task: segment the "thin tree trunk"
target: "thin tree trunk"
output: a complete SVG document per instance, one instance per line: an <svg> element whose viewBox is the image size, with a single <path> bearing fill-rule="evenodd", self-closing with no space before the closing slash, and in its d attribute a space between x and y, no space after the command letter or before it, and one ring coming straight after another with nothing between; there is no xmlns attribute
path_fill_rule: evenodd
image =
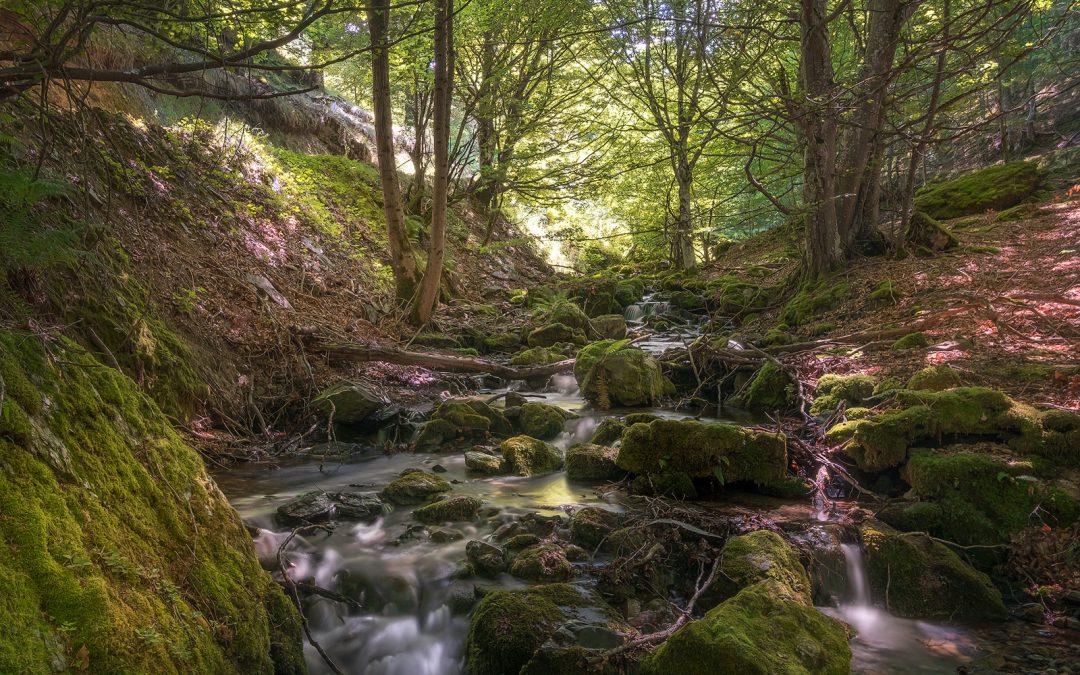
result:
<svg viewBox="0 0 1080 675"><path fill-rule="evenodd" d="M691 194L693 174L687 158L683 157L679 162L677 174L679 205L674 231L673 244L673 262L678 269L686 270L694 267L696 261L694 249Z"/></svg>
<svg viewBox="0 0 1080 675"><path fill-rule="evenodd" d="M450 120L453 80L453 0L436 0L435 35L435 76L433 122L434 175L432 182L432 210L427 263L414 313L417 324L424 325L430 320L440 289L445 252L445 238L449 176L449 150Z"/></svg>
<svg viewBox="0 0 1080 675"><path fill-rule="evenodd" d="M397 173L393 141L393 124L390 91L388 30L389 18L389 0L373 0L368 8L370 41L372 46L372 93L378 167L393 271L397 298L402 302L409 302L414 295L417 281L417 268L414 254L407 234L404 211Z"/></svg>

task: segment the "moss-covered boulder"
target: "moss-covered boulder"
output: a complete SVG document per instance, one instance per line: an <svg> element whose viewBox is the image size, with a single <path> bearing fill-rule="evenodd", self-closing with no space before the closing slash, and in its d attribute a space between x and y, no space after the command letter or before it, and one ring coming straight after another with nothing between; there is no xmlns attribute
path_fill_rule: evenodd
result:
<svg viewBox="0 0 1080 675"><path fill-rule="evenodd" d="M937 220L921 211L916 211L910 218L905 235L905 240L908 245L915 247L916 253L923 256L955 248L960 243L951 230Z"/></svg>
<svg viewBox="0 0 1080 675"><path fill-rule="evenodd" d="M683 474L692 478L712 476L722 484L740 482L767 484L781 479L786 475L787 465L786 439L783 434L769 433L731 424L708 424L691 420L662 420L631 425L625 432L616 462L619 467L636 474L651 477L655 483L661 476Z"/></svg>
<svg viewBox="0 0 1080 675"><path fill-rule="evenodd" d="M912 618L1005 618L1005 610L1000 593L986 575L974 569L946 546L921 534L899 532L878 521L867 521L860 528L872 592L875 598L881 599L894 615Z"/></svg>
<svg viewBox="0 0 1080 675"><path fill-rule="evenodd" d="M312 407L326 418L341 424L357 424L362 422L377 410L390 403L375 387L360 381L341 381L323 390L312 401Z"/></svg>
<svg viewBox="0 0 1080 675"><path fill-rule="evenodd" d="M381 497L395 504L402 505L423 504L432 501L437 495L450 491L451 487L449 483L436 474L415 469L404 470L395 480L383 487Z"/></svg>
<svg viewBox="0 0 1080 675"><path fill-rule="evenodd" d="M876 382L873 377L865 375L856 375L844 376L832 374L826 374L819 379L815 399L809 412L814 415L821 415L837 409L842 401L849 406L858 406L864 402L873 395Z"/></svg>
<svg viewBox="0 0 1080 675"><path fill-rule="evenodd" d="M625 474L615 463L618 452L615 448L592 444L573 445L567 450L566 461L567 479L581 481L600 481L617 480Z"/></svg>
<svg viewBox="0 0 1080 675"><path fill-rule="evenodd" d="M562 300L551 304L541 316L541 324L561 324L579 332L587 334L590 329L590 322L589 317L576 303L566 300Z"/></svg>
<svg viewBox="0 0 1080 675"><path fill-rule="evenodd" d="M1044 173L1033 163L1018 161L975 171L950 180L929 184L920 188L915 197L915 207L934 219L946 219L982 213L989 210L1001 210L1010 208L1034 196L1041 188L1045 178Z"/></svg>
<svg viewBox="0 0 1080 675"><path fill-rule="evenodd" d="M509 361L509 365L514 366L532 366L553 364L566 359L566 357L560 350L547 347L533 347L522 351L514 355Z"/></svg>
<svg viewBox="0 0 1080 675"><path fill-rule="evenodd" d="M483 503L480 499L474 497L460 495L447 498L419 508L413 512L414 517L420 522L431 525L449 522L471 521L475 519Z"/></svg>
<svg viewBox="0 0 1080 675"><path fill-rule="evenodd" d="M850 284L845 281L834 281L826 279L808 284L798 290L794 296L786 303L780 315L780 321L792 327L808 325L814 323L821 314L839 306L850 295Z"/></svg>
<svg viewBox="0 0 1080 675"><path fill-rule="evenodd" d="M1036 477L1036 466L1016 456L1006 447L985 443L934 450L917 448L911 450L909 459L901 474L920 499L931 500L935 506L922 509L917 526L940 537L963 544L990 544L1006 542L1012 534L1029 525L1039 525L1048 520L1056 526L1068 526L1080 516L1080 503L1066 492ZM908 518L916 517L916 512L904 514Z"/></svg>
<svg viewBox="0 0 1080 675"><path fill-rule="evenodd" d="M499 447L505 461L505 465L509 472L519 476L529 476L556 471L562 467L563 459L557 448L543 441L529 436L519 435L508 439L502 442Z"/></svg>
<svg viewBox="0 0 1080 675"><path fill-rule="evenodd" d="M903 336L892 343L890 349L894 351L898 351L927 348L929 345L929 341L925 334L921 332L914 332Z"/></svg>
<svg viewBox="0 0 1080 675"><path fill-rule="evenodd" d="M466 545L466 557L472 568L478 575L492 577L504 572L508 562L506 551L502 548L490 543L478 540L471 540Z"/></svg>
<svg viewBox="0 0 1080 675"><path fill-rule="evenodd" d="M566 556L565 552L558 544L546 543L540 543L522 550L514 559L510 567L510 573L514 576L528 581L546 583L569 580L572 575L572 567Z"/></svg>
<svg viewBox="0 0 1080 675"><path fill-rule="evenodd" d="M521 431L527 435L543 440L550 440L562 433L565 421L575 415L556 406L538 402L528 402L521 406L518 421Z"/></svg>
<svg viewBox="0 0 1080 675"><path fill-rule="evenodd" d="M733 596L741 590L759 582L769 580L778 582L791 591L794 597L804 604L812 605L812 587L807 571L800 561L798 552L775 532L763 529L746 534L732 537L725 543L720 555L722 562L716 579L708 591L708 598L714 602Z"/></svg>
<svg viewBox="0 0 1080 675"><path fill-rule="evenodd" d="M850 672L851 653L845 628L840 622L821 613L781 583L769 580L751 585L711 610L702 618L691 622L678 630L641 664L642 675L671 675L675 673L743 673L756 675L799 674L845 675Z"/></svg>
<svg viewBox="0 0 1080 675"><path fill-rule="evenodd" d="M530 347L552 347L556 345L568 343L573 344L585 344L587 340L585 332L560 323L552 323L536 328L528 334L527 342Z"/></svg>
<svg viewBox="0 0 1080 675"><path fill-rule="evenodd" d="M465 465L468 470L491 475L502 473L504 470L504 461L502 457L479 451L474 450L465 452Z"/></svg>
<svg viewBox="0 0 1080 675"><path fill-rule="evenodd" d="M201 456L173 431L169 421L133 381L70 341L35 334L0 331L0 529L0 672L39 674L84 670L103 673L306 673L300 638L300 620L293 604L260 566L247 530L206 471Z"/></svg>
<svg viewBox="0 0 1080 675"><path fill-rule="evenodd" d="M611 446L620 441L626 425L622 419L615 417L608 417L603 419L597 427L589 442L591 444L603 446Z"/></svg>
<svg viewBox="0 0 1080 675"><path fill-rule="evenodd" d="M730 399L731 405L749 410L769 411L786 410L794 406L796 399L796 389L795 384L790 375L772 361L768 361L756 372L743 389Z"/></svg>
<svg viewBox="0 0 1080 675"><path fill-rule="evenodd" d="M645 284L641 279L633 278L617 281L614 296L617 302L624 308L641 300L645 293Z"/></svg>
<svg viewBox="0 0 1080 675"><path fill-rule="evenodd" d="M657 402L665 393L666 381L656 360L640 349L630 346L624 341L604 340L588 345L579 352L574 367L574 374L582 394L587 400L602 407L647 405Z"/></svg>
<svg viewBox="0 0 1080 675"><path fill-rule="evenodd" d="M460 441L471 442L485 438L490 434L505 436L513 434L513 427L500 411L479 400L448 400L439 404L425 423L419 427L414 443L417 449L431 451L442 449L454 449L455 443Z"/></svg>
<svg viewBox="0 0 1080 675"><path fill-rule="evenodd" d="M620 314L609 314L596 317L591 320L592 329L595 334L602 339L620 340L626 337L627 333L627 324L625 318Z"/></svg>
<svg viewBox="0 0 1080 675"><path fill-rule="evenodd" d="M613 530L618 527L622 520L619 514L607 509L599 507L583 507L574 512L570 520L571 541L589 551L596 549Z"/></svg>
<svg viewBox="0 0 1080 675"><path fill-rule="evenodd" d="M693 311L703 310L705 307L705 301L703 297L691 291L685 290L679 290L671 293L668 299L672 305L682 310Z"/></svg>
<svg viewBox="0 0 1080 675"><path fill-rule="evenodd" d="M941 391L961 386L962 382L958 372L947 365L936 365L924 368L918 371L910 377L905 388L912 390L929 391Z"/></svg>
<svg viewBox="0 0 1080 675"><path fill-rule="evenodd" d="M490 335L484 338L484 346L487 352L513 352L518 350L522 344L521 334L514 332L507 332Z"/></svg>
<svg viewBox="0 0 1080 675"><path fill-rule="evenodd" d="M911 447L940 445L943 438L977 438L1000 441L1022 455L1038 455L1068 466L1076 465L1080 459L1080 426L1073 430L1059 431L1071 427L1053 421L1058 412L1045 413L1015 401L999 391L976 387L961 387L938 392L901 390L891 392L899 408L883 411L863 419L846 421L831 428L825 436L832 445L843 443L845 452L865 471L878 471L903 464L907 459ZM1064 413L1065 417L1080 420L1080 416Z"/></svg>
<svg viewBox="0 0 1080 675"><path fill-rule="evenodd" d="M760 311L769 305L772 299L773 289L756 282L729 275L725 275L711 280L706 284L707 304L722 316L746 315Z"/></svg>

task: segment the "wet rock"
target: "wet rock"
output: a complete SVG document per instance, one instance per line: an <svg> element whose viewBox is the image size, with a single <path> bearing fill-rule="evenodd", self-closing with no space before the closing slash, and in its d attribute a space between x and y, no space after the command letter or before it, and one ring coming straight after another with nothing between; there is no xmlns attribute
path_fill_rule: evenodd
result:
<svg viewBox="0 0 1080 675"><path fill-rule="evenodd" d="M466 544L466 557L476 573L481 576L496 576L505 570L508 562L505 550L489 543L473 539Z"/></svg>
<svg viewBox="0 0 1080 675"><path fill-rule="evenodd" d="M504 398L506 408L515 407L520 407L527 403L528 399L523 395L513 391L509 391Z"/></svg>
<svg viewBox="0 0 1080 675"><path fill-rule="evenodd" d="M553 446L541 440L527 436L516 436L504 441L499 447L510 473L520 476L530 476L555 471L562 467L563 459L558 450Z"/></svg>
<svg viewBox="0 0 1080 675"><path fill-rule="evenodd" d="M432 472L437 473L446 473L447 469L443 465L439 464L432 465Z"/></svg>
<svg viewBox="0 0 1080 675"><path fill-rule="evenodd" d="M675 306L681 309L691 311L702 310L705 306L704 298L688 290L675 291L670 294L669 301Z"/></svg>
<svg viewBox="0 0 1080 675"><path fill-rule="evenodd" d="M566 464L567 477L572 480L589 481L602 481L617 480L625 474L615 463L618 452L615 448L592 444L577 444L567 449Z"/></svg>
<svg viewBox="0 0 1080 675"><path fill-rule="evenodd" d="M527 341L530 348L549 348L559 344L567 343L574 344L585 344L587 340L584 332L561 323L552 323L535 329L529 333Z"/></svg>
<svg viewBox="0 0 1080 675"><path fill-rule="evenodd" d="M468 470L491 475L503 473L504 469L504 462L502 458L488 453L476 451L469 451L465 453L465 465Z"/></svg>
<svg viewBox="0 0 1080 675"><path fill-rule="evenodd" d="M1000 593L985 574L975 570L946 546L921 534L901 533L879 521L869 520L860 525L872 593L877 597L884 599L892 614L909 618L949 617L1002 619L1006 614Z"/></svg>
<svg viewBox="0 0 1080 675"><path fill-rule="evenodd" d="M605 340L588 345L578 354L574 367L574 374L583 395L586 399L603 407L649 405L659 400L664 394L669 384L662 374L658 362L640 349L625 344L621 341Z"/></svg>
<svg viewBox="0 0 1080 675"><path fill-rule="evenodd" d="M464 535L460 531L444 528L430 530L429 537L434 543L450 543L462 539Z"/></svg>
<svg viewBox="0 0 1080 675"><path fill-rule="evenodd" d="M485 438L488 434L507 435L512 434L512 427L501 412L479 400L448 400L439 404L430 417L418 430L415 443L418 450L438 450L442 446L460 440L476 440Z"/></svg>
<svg viewBox="0 0 1080 675"><path fill-rule="evenodd" d="M528 402L521 405L519 421L520 428L526 435L543 440L552 440L563 431L565 421L575 416L556 406L538 402Z"/></svg>
<svg viewBox="0 0 1080 675"><path fill-rule="evenodd" d="M284 525L293 526L329 520L333 518L363 520L373 520L383 513L383 503L375 493L325 492L320 490L307 493L288 502L277 509L275 516L277 521Z"/></svg>
<svg viewBox="0 0 1080 675"><path fill-rule="evenodd" d="M417 470L406 470L396 479L383 488L381 495L385 499L399 505L421 504L431 501L436 495L450 491L450 484L437 475Z"/></svg>
<svg viewBox="0 0 1080 675"><path fill-rule="evenodd" d="M722 562L714 583L703 597L703 607L714 605L717 601L731 597L743 589L761 581L771 580L779 582L792 591L794 597L804 604L810 605L812 592L810 580L806 570L800 561L797 551L777 534L767 530L759 530L748 534L732 537L725 543L720 555Z"/></svg>
<svg viewBox="0 0 1080 675"><path fill-rule="evenodd" d="M602 339L620 340L626 337L627 333L627 324L625 318L620 314L609 314L599 316L591 319L591 326L596 335Z"/></svg>
<svg viewBox="0 0 1080 675"><path fill-rule="evenodd" d="M620 441L626 425L622 420L616 417L609 417L602 420L596 429L589 443L600 446L613 446Z"/></svg>
<svg viewBox="0 0 1080 675"><path fill-rule="evenodd" d="M574 543L590 551L595 550L614 529L618 527L621 521L620 515L612 511L598 507L583 507L574 512L570 520L571 539Z"/></svg>
<svg viewBox="0 0 1080 675"><path fill-rule="evenodd" d="M509 571L513 576L533 582L551 582L568 580L572 575L572 568L562 548L555 544L544 543L532 546L520 552L514 559Z"/></svg>
<svg viewBox="0 0 1080 675"><path fill-rule="evenodd" d="M477 598L476 586L471 583L460 581L456 581L451 585L447 595L447 604L454 615L464 615L469 613L476 602Z"/></svg>
<svg viewBox="0 0 1080 675"><path fill-rule="evenodd" d="M362 422L370 415L380 408L389 404L388 400L372 385L359 381L341 381L323 390L312 400L312 407L336 423L345 424L356 424Z"/></svg>
<svg viewBox="0 0 1080 675"><path fill-rule="evenodd" d="M645 284L639 279L632 278L628 279L619 280L616 284L614 295L617 302L624 308L641 300L645 292Z"/></svg>
<svg viewBox="0 0 1080 675"><path fill-rule="evenodd" d="M517 552L539 543L539 537L531 533L524 533L515 535L506 539L504 543L505 548L509 551Z"/></svg>
<svg viewBox="0 0 1080 675"><path fill-rule="evenodd" d="M482 505L482 501L475 497L459 495L440 500L417 509L413 514L416 519L423 523L432 524L467 521L475 520Z"/></svg>

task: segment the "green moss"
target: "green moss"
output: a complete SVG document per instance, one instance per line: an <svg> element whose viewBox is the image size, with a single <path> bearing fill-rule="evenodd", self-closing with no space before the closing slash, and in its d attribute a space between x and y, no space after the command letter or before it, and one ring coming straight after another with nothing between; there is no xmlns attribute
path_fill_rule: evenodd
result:
<svg viewBox="0 0 1080 675"><path fill-rule="evenodd" d="M568 580L572 575L572 567L561 547L556 544L548 543L540 543L525 549L516 556L510 568L510 572L513 576L530 581L548 583Z"/></svg>
<svg viewBox="0 0 1080 675"><path fill-rule="evenodd" d="M730 399L731 405L749 410L773 411L790 409L794 405L796 392L794 382L789 374L772 361L767 361L754 375L745 387L738 393Z"/></svg>
<svg viewBox="0 0 1080 675"><path fill-rule="evenodd" d="M955 248L959 243L952 231L937 220L921 211L916 211L911 218L905 236L907 244L915 248L915 253L921 257L927 257L937 252Z"/></svg>
<svg viewBox="0 0 1080 675"><path fill-rule="evenodd" d="M936 219L946 219L981 213L990 210L1001 210L1010 208L1026 200L1038 191L1044 180L1043 172L1034 164L1025 162L1013 162L972 172L950 180L924 186L916 193L915 204L917 209Z"/></svg>
<svg viewBox="0 0 1080 675"><path fill-rule="evenodd" d="M617 452L614 448L593 444L577 444L572 446L567 450L566 465L567 478L571 480L594 481L614 480L621 476L622 472L615 463Z"/></svg>
<svg viewBox="0 0 1080 675"><path fill-rule="evenodd" d="M653 478L674 472L683 473L691 477L713 477L722 483L743 482L766 484L786 476L787 461L786 440L783 435L758 431L731 424L709 424L688 420L658 420L647 424L641 423L630 426L626 431L616 460L619 467L636 474L649 476Z"/></svg>
<svg viewBox="0 0 1080 675"><path fill-rule="evenodd" d="M642 280L635 278L619 280L616 284L614 297L619 304L624 308L641 300L645 292L645 285Z"/></svg>
<svg viewBox="0 0 1080 675"><path fill-rule="evenodd" d="M521 406L521 411L519 422L522 431L529 436L543 440L550 440L562 433L565 421L569 418L570 414L555 406L537 402L529 402Z"/></svg>
<svg viewBox="0 0 1080 675"><path fill-rule="evenodd" d="M842 401L851 406L859 405L872 396L876 382L873 377L866 375L856 375L844 376L833 374L825 374L818 381L815 399L810 409L812 415L821 415L837 409Z"/></svg>
<svg viewBox="0 0 1080 675"><path fill-rule="evenodd" d="M512 366L524 366L545 365L559 362L566 358L564 354L557 350L545 347L534 347L522 351L512 357L508 364Z"/></svg>
<svg viewBox="0 0 1080 675"><path fill-rule="evenodd" d="M927 348L929 345L929 341L923 332L912 332L896 340L889 348L894 351L917 349Z"/></svg>
<svg viewBox="0 0 1080 675"><path fill-rule="evenodd" d="M811 605L812 588L809 577L795 549L774 532L766 530L758 530L748 534L732 537L726 541L720 555L722 561L717 578L708 593L715 601L729 598L743 589L762 581L770 580L778 582L791 591L793 596L804 604Z"/></svg>
<svg viewBox="0 0 1080 675"><path fill-rule="evenodd" d="M32 425L28 444L14 444L5 434L0 438L0 575L5 581L0 613L0 672L50 673L75 661L76 652L85 646L92 672L232 672L271 673L278 659L282 672L303 672L297 613L259 565L246 530L206 474L198 455L175 434L156 406L125 376L104 365L78 347L63 341L50 345L51 361L47 360L37 336L0 332L0 363L4 363L5 382L15 382L17 394L5 395L5 406L14 404ZM48 410L39 407L42 394L51 401ZM21 377L14 375L12 363L20 364Z"/></svg>
<svg viewBox="0 0 1080 675"><path fill-rule="evenodd" d="M804 285L785 305L779 317L781 321L791 326L800 326L810 324L822 313L837 307L848 297L850 290L850 284L845 281L835 281L823 280L810 284Z"/></svg>
<svg viewBox="0 0 1080 675"><path fill-rule="evenodd" d="M936 365L924 368L912 375L907 384L907 389L930 391L940 391L960 386L961 382L959 374L953 369L946 365Z"/></svg>
<svg viewBox="0 0 1080 675"><path fill-rule="evenodd" d="M527 436L515 436L502 442L499 447L508 468L513 474L521 476L530 476L555 471L563 466L563 458L555 447L541 440Z"/></svg>
<svg viewBox="0 0 1080 675"><path fill-rule="evenodd" d="M895 615L912 618L1004 618L1006 614L1000 592L993 586L988 577L972 568L947 547L920 534L903 534L882 523L869 521L860 528L873 595L884 599L886 607Z"/></svg>
<svg viewBox="0 0 1080 675"><path fill-rule="evenodd" d="M461 342L455 337L441 333L433 332L425 332L417 335L412 339L412 344L418 346L446 349L462 348Z"/></svg>
<svg viewBox="0 0 1080 675"><path fill-rule="evenodd" d="M1010 208L1000 211L996 219L1000 222L1008 222L1027 219L1037 215L1039 210L1037 205L1029 203L1023 203Z"/></svg>
<svg viewBox="0 0 1080 675"><path fill-rule="evenodd" d="M627 425L621 419L614 417L608 417L601 421L589 442L598 446L612 446L620 440Z"/></svg>
<svg viewBox="0 0 1080 675"><path fill-rule="evenodd" d="M556 345L565 343L578 344L585 344L587 340L585 332L561 323L552 323L536 328L528 334L527 342L530 347L552 347Z"/></svg>
<svg viewBox="0 0 1080 675"><path fill-rule="evenodd" d="M727 275L709 280L706 284L705 289L710 306L715 308L718 313L724 316L742 315L761 311L770 305L774 301L775 289L758 283L744 280L734 276Z"/></svg>
<svg viewBox="0 0 1080 675"><path fill-rule="evenodd" d="M413 512L413 516L418 520L423 523L432 525L447 522L470 521L475 519L482 505L482 501L475 497L459 495L447 498L419 508Z"/></svg>
<svg viewBox="0 0 1080 675"><path fill-rule="evenodd" d="M627 323L624 317L620 314L612 314L595 317L591 321L592 331L599 337L603 339L609 339L620 340L625 338L627 333Z"/></svg>
<svg viewBox="0 0 1080 675"><path fill-rule="evenodd" d="M419 428L414 443L417 448L431 450L455 441L472 441L485 438L490 434L505 436L514 432L512 426L502 413L482 401L476 400L448 400L439 404L427 421Z"/></svg>
<svg viewBox="0 0 1080 675"><path fill-rule="evenodd" d="M508 332L487 336L484 340L484 345L487 351L492 352L512 352L518 349L522 343L521 336L517 333L512 333Z"/></svg>
<svg viewBox="0 0 1080 675"><path fill-rule="evenodd" d="M613 405L632 406L647 405L657 402L664 394L666 381L656 360L638 348L629 346L626 341L603 340L589 345L580 351L574 365L574 374L582 394L588 400L603 408Z"/></svg>
<svg viewBox="0 0 1080 675"><path fill-rule="evenodd" d="M702 618L683 626L641 663L641 672L645 675L669 675L675 673L744 673L756 675L804 675L809 673L839 675L850 672L851 653L846 632L842 624L798 600L789 589L774 581L765 581L750 586L710 611Z"/></svg>
<svg viewBox="0 0 1080 675"><path fill-rule="evenodd" d="M631 481L631 492L635 494L665 496L680 499L688 499L692 500L697 498L698 492L692 477L684 471L670 470L664 470L657 473L645 474L637 476Z"/></svg>
<svg viewBox="0 0 1080 675"><path fill-rule="evenodd" d="M884 279L876 285L867 297L870 302L875 305L880 306L895 304L899 298L899 294L894 288L892 281L889 279Z"/></svg>
<svg viewBox="0 0 1080 675"><path fill-rule="evenodd" d="M589 332L589 316L576 304L567 300L561 300L551 304L541 316L541 323L546 325L553 324L561 324L577 331L584 333Z"/></svg>
<svg viewBox="0 0 1080 675"><path fill-rule="evenodd" d="M621 519L615 512L599 507L583 507L573 513L570 523L571 538L574 543L590 551L594 550L602 544L607 536L619 525Z"/></svg>
<svg viewBox="0 0 1080 675"><path fill-rule="evenodd" d="M448 492L451 488L449 483L436 474L417 470L406 470L390 483L385 486L381 492L381 497L398 505L422 504L433 500L441 493Z"/></svg>

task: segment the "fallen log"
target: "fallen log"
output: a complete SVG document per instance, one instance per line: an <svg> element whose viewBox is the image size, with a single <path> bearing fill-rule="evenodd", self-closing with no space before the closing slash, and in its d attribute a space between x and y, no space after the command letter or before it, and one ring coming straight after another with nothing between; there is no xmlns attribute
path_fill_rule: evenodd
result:
<svg viewBox="0 0 1080 675"><path fill-rule="evenodd" d="M330 343L322 346L321 350L331 358L355 361L375 361L400 365L415 366L446 372L474 374L489 374L499 377L516 380L547 376L572 370L575 360L569 359L546 365L517 367L508 366L485 359L405 350L352 343Z"/></svg>

